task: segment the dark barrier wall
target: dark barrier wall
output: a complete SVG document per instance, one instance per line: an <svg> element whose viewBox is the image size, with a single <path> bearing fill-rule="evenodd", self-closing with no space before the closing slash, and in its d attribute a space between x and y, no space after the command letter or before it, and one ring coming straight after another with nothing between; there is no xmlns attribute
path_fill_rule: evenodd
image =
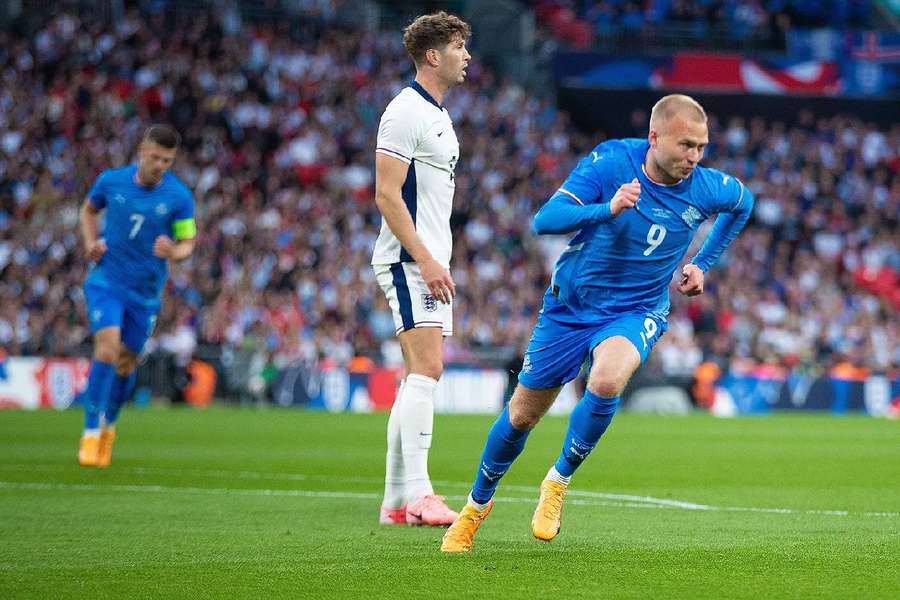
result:
<svg viewBox="0 0 900 600"><path fill-rule="evenodd" d="M809 96L715 94L684 91L700 102L707 110L721 118L736 116L750 117L759 116L791 123L796 119L799 111L805 109L811 111L815 117L828 117L837 114L855 115L867 122L877 123L883 126L890 126L900 121L900 100L851 99ZM661 96L681 90L610 89L559 87L558 92L558 103L560 108L568 112L578 126L589 132L602 132L607 137L621 137L635 134L630 126L632 112L639 109L649 114L649 110Z"/></svg>

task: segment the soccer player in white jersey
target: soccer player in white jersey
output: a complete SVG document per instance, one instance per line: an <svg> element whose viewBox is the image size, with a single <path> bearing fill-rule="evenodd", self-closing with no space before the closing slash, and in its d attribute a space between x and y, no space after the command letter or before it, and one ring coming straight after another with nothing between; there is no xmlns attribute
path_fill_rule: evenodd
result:
<svg viewBox="0 0 900 600"><path fill-rule="evenodd" d="M464 81L470 56L465 47L470 34L469 25L456 16L441 12L416 18L404 31L404 44L416 67L416 78L389 103L380 121L376 150L376 203L383 217L372 260L376 277L390 304L407 371L388 420L385 493L380 516L380 523L442 526L451 524L457 515L432 488L427 466L433 423L433 399L443 367L442 350L443 337L452 335L452 304L456 288L449 270L452 246L450 220L455 183L454 171L459 155L459 146L449 114L442 104L446 91Z"/></svg>

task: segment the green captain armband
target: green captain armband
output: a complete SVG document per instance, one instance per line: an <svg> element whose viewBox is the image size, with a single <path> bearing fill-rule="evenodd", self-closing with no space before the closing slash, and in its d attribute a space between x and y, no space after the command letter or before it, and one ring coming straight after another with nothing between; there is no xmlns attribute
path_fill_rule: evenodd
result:
<svg viewBox="0 0 900 600"><path fill-rule="evenodd" d="M196 235L196 224L195 219L190 218L175 221L173 227L174 239L179 240L194 238Z"/></svg>

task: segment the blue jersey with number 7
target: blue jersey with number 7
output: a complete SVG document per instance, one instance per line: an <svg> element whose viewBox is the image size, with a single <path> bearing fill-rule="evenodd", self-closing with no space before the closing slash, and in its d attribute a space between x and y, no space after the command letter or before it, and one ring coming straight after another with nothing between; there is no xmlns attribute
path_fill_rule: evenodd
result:
<svg viewBox="0 0 900 600"><path fill-rule="evenodd" d="M560 301L569 307L574 318L585 321L603 320L625 312L645 313L665 321L669 307L668 287L700 224L713 214L720 213L708 238L692 262L706 272L745 224L752 210L753 196L739 180L718 170L697 165L690 176L673 185L658 184L648 178L643 167L650 143L642 138L605 141L583 158L558 190L536 216L534 226L537 233L556 233L580 229L556 262L551 287ZM619 187L636 179L642 187L637 204L614 217L609 212L609 203ZM580 208L595 205L596 210Z"/></svg>
<svg viewBox="0 0 900 600"><path fill-rule="evenodd" d="M89 202L97 209L105 209L103 232L99 235L105 240L108 249L98 262L91 266L87 281L98 286L122 290L131 301L147 305L159 304L167 275L167 261L154 255L153 248L157 237L166 236L176 240L195 237L193 193L172 173L166 172L158 185L151 188L138 183L136 164L125 167L105 170L96 179L87 196Z"/></svg>

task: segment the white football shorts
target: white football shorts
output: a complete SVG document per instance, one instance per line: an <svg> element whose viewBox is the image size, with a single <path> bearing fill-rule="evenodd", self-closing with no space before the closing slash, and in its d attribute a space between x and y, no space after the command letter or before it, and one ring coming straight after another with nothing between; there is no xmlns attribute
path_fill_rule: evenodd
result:
<svg viewBox="0 0 900 600"><path fill-rule="evenodd" d="M428 289L421 275L419 266L414 262L401 262L396 264L372 265L377 281L388 301L393 314L396 335L412 328L441 327L444 338L453 335L452 304L445 304L435 299Z"/></svg>

